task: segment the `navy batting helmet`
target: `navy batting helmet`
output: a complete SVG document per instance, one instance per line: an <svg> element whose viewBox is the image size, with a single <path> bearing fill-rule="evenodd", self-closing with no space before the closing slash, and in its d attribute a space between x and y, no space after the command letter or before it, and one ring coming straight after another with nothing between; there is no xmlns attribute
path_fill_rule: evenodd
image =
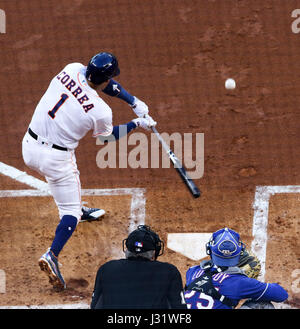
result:
<svg viewBox="0 0 300 329"><path fill-rule="evenodd" d="M98 85L109 80L109 79L120 74L120 70L118 66L118 62L116 57L112 54L107 52L102 52L92 57L87 66L86 75L87 80L91 82L96 85Z"/></svg>
<svg viewBox="0 0 300 329"><path fill-rule="evenodd" d="M213 234L210 240L206 245L206 251L211 257L213 263L218 266L224 266L228 267L237 265L239 261L241 253L245 248L244 244L240 240L240 235L236 232L228 228L224 228L217 231Z"/></svg>

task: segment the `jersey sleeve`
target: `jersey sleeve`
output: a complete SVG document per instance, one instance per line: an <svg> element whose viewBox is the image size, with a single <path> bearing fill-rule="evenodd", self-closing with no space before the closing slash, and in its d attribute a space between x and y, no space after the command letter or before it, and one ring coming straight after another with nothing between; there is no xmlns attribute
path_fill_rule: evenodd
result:
<svg viewBox="0 0 300 329"><path fill-rule="evenodd" d="M171 278L168 296L168 300L170 304L170 308L173 309L186 309L187 307L186 303L185 303L183 291L182 280L181 275L179 271L175 266L171 266L170 269L171 274Z"/></svg>
<svg viewBox="0 0 300 329"><path fill-rule="evenodd" d="M268 301L281 302L285 301L288 297L288 294L286 290L278 284L276 283L268 283L265 291L263 295L257 300L262 301Z"/></svg>
<svg viewBox="0 0 300 329"><path fill-rule="evenodd" d="M102 293L102 283L101 278L102 280L102 275L103 267L100 267L98 270L95 281L94 288L92 296L92 299L90 307L91 309L95 309L97 304L97 303L101 297Z"/></svg>
<svg viewBox="0 0 300 329"><path fill-rule="evenodd" d="M102 136L108 136L112 134L113 129L112 120L112 116L110 112L110 115L105 116L105 117L100 119L96 119L94 122L93 137Z"/></svg>
<svg viewBox="0 0 300 329"><path fill-rule="evenodd" d="M225 295L234 299L245 299L250 298L256 301L270 301L279 302L283 301L287 298L287 294L285 290L281 286L274 283L265 283L248 277L243 275L238 275L230 277L230 283L225 285L228 289L227 293L224 291L222 291Z"/></svg>

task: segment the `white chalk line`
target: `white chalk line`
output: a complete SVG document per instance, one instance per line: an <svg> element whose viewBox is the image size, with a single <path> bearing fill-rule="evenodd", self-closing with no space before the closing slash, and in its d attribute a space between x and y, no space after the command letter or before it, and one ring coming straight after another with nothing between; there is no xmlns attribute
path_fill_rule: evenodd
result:
<svg viewBox="0 0 300 329"><path fill-rule="evenodd" d="M137 226L145 223L145 213L146 199L145 194L146 190L142 188L116 188L114 189L82 189L82 196L124 196L128 195L131 196L130 214L131 214L130 218L129 227L129 232L133 231ZM50 190L33 190L29 189L27 190L0 190L0 197L4 198L7 197L44 197L51 196Z"/></svg>
<svg viewBox="0 0 300 329"><path fill-rule="evenodd" d="M82 189L82 196L108 196L114 195L118 196L127 195L131 195L131 217L129 227L129 233L138 225L144 224L145 218L145 202L146 204L145 195L145 189L141 188L115 188L113 189ZM47 183L42 181L19 170L0 161L0 173L13 179L36 189L32 190L31 189L25 190L4 190L0 191L0 197L39 197L52 196Z"/></svg>
<svg viewBox="0 0 300 329"><path fill-rule="evenodd" d="M145 195L146 189L142 188L113 188L111 189L81 189L82 196L123 196L127 195L131 196L130 213L129 233L135 229L137 225L141 225L145 223L145 213L146 199ZM35 189L15 190L0 190L0 197L4 198L9 197L43 197L52 196L47 183L40 180L4 163L0 162L0 173L22 183L34 188ZM0 309L72 309L89 308L89 304L78 303L74 304L41 305L39 306L35 305L27 306L0 306Z"/></svg>
<svg viewBox="0 0 300 329"><path fill-rule="evenodd" d="M253 252L257 255L261 262L261 271L260 280L264 281L265 277L266 253L267 247L268 233L267 229L268 225L269 205L270 197L275 194L292 193L300 193L300 186L293 186L289 185L287 186L257 186L253 205L254 212L253 221L253 226L252 231L253 239L251 247Z"/></svg>
<svg viewBox="0 0 300 329"><path fill-rule="evenodd" d="M23 172L13 167L3 163L4 162L0 162L0 174L2 174L11 178L17 181L27 185L41 191L45 191L49 190L48 185L47 183L27 174L26 172Z"/></svg>
<svg viewBox="0 0 300 329"><path fill-rule="evenodd" d="M90 305L85 303L76 303L72 304L60 304L40 305L26 305L8 306L0 306L0 309L90 309Z"/></svg>

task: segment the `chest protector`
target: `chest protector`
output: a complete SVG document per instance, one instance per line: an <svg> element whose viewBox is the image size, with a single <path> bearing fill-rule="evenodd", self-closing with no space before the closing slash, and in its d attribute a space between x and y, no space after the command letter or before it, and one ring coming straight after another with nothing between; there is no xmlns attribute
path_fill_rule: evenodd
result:
<svg viewBox="0 0 300 329"><path fill-rule="evenodd" d="M216 273L221 272L231 274L238 274L245 275L243 271L238 267L229 267L224 271L218 267L213 267L213 264L209 261L203 261L200 265L203 270L203 274L192 282L187 286L185 288L186 291L195 290L193 291L201 292L212 297L213 299L218 300L222 303L232 308L236 307L236 301L233 300L223 295L214 287L213 282L212 276Z"/></svg>

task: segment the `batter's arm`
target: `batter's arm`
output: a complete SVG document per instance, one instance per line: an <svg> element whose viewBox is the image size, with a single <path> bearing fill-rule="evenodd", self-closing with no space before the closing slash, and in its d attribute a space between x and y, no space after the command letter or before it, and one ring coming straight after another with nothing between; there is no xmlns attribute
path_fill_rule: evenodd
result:
<svg viewBox="0 0 300 329"><path fill-rule="evenodd" d="M113 128L112 135L114 136L115 140L117 140L131 132L131 131L137 127L137 125L132 121L130 121L130 122L123 125L115 126Z"/></svg>
<svg viewBox="0 0 300 329"><path fill-rule="evenodd" d="M113 97L117 97L123 100L132 106L133 105L135 100L133 96L121 86L121 84L116 81L112 79L111 78L109 82L106 86L102 91L106 94Z"/></svg>
<svg viewBox="0 0 300 329"><path fill-rule="evenodd" d="M116 81L112 79L111 79L107 85L102 91L108 95L113 97L115 96L123 100L129 104L133 110L136 115L141 118L142 118L146 117L149 113L149 111L148 107L145 103L135 96L133 96L127 91Z"/></svg>
<svg viewBox="0 0 300 329"><path fill-rule="evenodd" d="M117 140L123 137L129 133L134 129L138 127L148 130L153 126L157 124L156 123L152 118L148 117L149 118L137 118L123 125L118 126L114 126L111 135L107 136L99 136L100 140L104 142L109 142Z"/></svg>

